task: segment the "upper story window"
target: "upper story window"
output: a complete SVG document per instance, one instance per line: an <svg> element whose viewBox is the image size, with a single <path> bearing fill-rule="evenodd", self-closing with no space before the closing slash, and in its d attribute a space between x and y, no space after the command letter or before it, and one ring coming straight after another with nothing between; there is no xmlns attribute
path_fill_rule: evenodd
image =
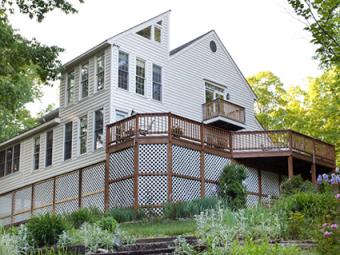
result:
<svg viewBox="0 0 340 255"><path fill-rule="evenodd" d="M19 170L20 156L20 144L18 144L10 147L5 150L1 151L0 152L0 177L2 177L18 171Z"/></svg>
<svg viewBox="0 0 340 255"><path fill-rule="evenodd" d="M128 117L128 113L123 111L117 110L116 111L116 116L115 120L118 121L127 117Z"/></svg>
<svg viewBox="0 0 340 255"><path fill-rule="evenodd" d="M120 51L119 54L119 70L118 87L120 88L128 90L129 72L129 58L128 54Z"/></svg>
<svg viewBox="0 0 340 255"><path fill-rule="evenodd" d="M33 152L34 150L33 157L33 168L34 170L39 169L39 165L40 151L40 136L38 136L34 138L34 145Z"/></svg>
<svg viewBox="0 0 340 255"><path fill-rule="evenodd" d="M104 127L103 118L103 109L101 109L96 111L95 112L95 126L94 139L95 143L94 145L94 149L97 149L103 147L103 125Z"/></svg>
<svg viewBox="0 0 340 255"><path fill-rule="evenodd" d="M104 59L104 54L97 56L96 63L96 71L97 83L96 90L99 91L103 89L104 87L104 64L105 66L104 62L105 58Z"/></svg>
<svg viewBox="0 0 340 255"><path fill-rule="evenodd" d="M79 127L79 140L80 148L79 146L80 152L80 154L83 154L87 152L87 115L84 115L84 116L80 118Z"/></svg>
<svg viewBox="0 0 340 255"><path fill-rule="evenodd" d="M145 91L145 61L140 59L137 59L136 62L136 93L143 95L144 95Z"/></svg>
<svg viewBox="0 0 340 255"><path fill-rule="evenodd" d="M151 26L149 26L137 32L137 34L145 38L150 39L151 39L151 33L152 29L151 31Z"/></svg>
<svg viewBox="0 0 340 255"><path fill-rule="evenodd" d="M161 101L162 89L162 68L159 66L154 64L153 67L153 93L152 98L156 100Z"/></svg>
<svg viewBox="0 0 340 255"><path fill-rule="evenodd" d="M45 166L47 167L51 165L52 165L53 147L53 130L51 130L46 133L46 149L45 162Z"/></svg>
<svg viewBox="0 0 340 255"><path fill-rule="evenodd" d="M67 77L66 92L66 99L67 105L72 103L74 99L74 82L75 84L74 75L74 71L68 73Z"/></svg>
<svg viewBox="0 0 340 255"><path fill-rule="evenodd" d="M161 42L161 28L160 26L156 26L155 24L154 29L154 40L157 42Z"/></svg>
<svg viewBox="0 0 340 255"><path fill-rule="evenodd" d="M64 160L70 159L72 156L72 127L73 123L71 122L69 122L65 124L65 129L64 146Z"/></svg>
<svg viewBox="0 0 340 255"><path fill-rule="evenodd" d="M89 64L87 63L85 64L83 64L81 68L81 98L84 98L88 96L88 85L89 71L88 73Z"/></svg>

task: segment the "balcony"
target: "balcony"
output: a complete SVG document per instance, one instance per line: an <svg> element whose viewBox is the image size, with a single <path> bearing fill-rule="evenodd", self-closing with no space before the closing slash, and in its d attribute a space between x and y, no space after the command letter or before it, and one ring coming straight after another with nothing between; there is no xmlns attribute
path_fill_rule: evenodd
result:
<svg viewBox="0 0 340 255"><path fill-rule="evenodd" d="M204 104L203 105L203 122L206 124L217 127L234 131L244 129L245 127L245 111L244 107L238 105L224 100L219 98L215 100Z"/></svg>

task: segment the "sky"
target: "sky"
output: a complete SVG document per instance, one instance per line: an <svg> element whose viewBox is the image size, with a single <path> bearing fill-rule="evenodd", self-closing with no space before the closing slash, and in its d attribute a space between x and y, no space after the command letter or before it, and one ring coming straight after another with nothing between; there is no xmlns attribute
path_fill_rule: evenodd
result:
<svg viewBox="0 0 340 255"><path fill-rule="evenodd" d="M172 10L170 18L170 48L172 49L212 29L216 31L245 77L251 76L261 71L269 70L281 78L286 87L291 84L306 86L306 77L320 75L317 61L312 59L316 47L310 43L311 38L307 31L303 30L304 24L298 20L286 0L145 0L125 0L121 1L109 0L87 0L82 4L75 0L70 0L78 10L77 14L64 14L59 11L54 11L48 14L41 24L17 12L9 17L12 26L28 39L34 38L48 45L56 45L65 49L60 55L60 60L64 63L74 58L106 39L118 33L170 9ZM44 87L42 98L33 103L28 104L27 108L34 114L45 108L52 103L58 106L59 95L58 82L52 87Z"/></svg>

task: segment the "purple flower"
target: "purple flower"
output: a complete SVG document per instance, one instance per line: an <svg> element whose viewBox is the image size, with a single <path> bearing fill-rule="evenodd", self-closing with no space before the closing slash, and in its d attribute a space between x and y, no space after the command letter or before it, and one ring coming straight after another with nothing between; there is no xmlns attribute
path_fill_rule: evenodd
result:
<svg viewBox="0 0 340 255"><path fill-rule="evenodd" d="M324 227L330 226L329 225L329 223L325 223L321 226Z"/></svg>
<svg viewBox="0 0 340 255"><path fill-rule="evenodd" d="M325 231L323 236L326 238L330 237L333 233L331 232Z"/></svg>
<svg viewBox="0 0 340 255"><path fill-rule="evenodd" d="M332 224L331 227L333 230L337 229L337 224Z"/></svg>
<svg viewBox="0 0 340 255"><path fill-rule="evenodd" d="M339 184L340 184L340 175L336 175L336 183Z"/></svg>
<svg viewBox="0 0 340 255"><path fill-rule="evenodd" d="M323 180L328 181L329 180L329 176L327 174L323 174L323 176L322 174Z"/></svg>
<svg viewBox="0 0 340 255"><path fill-rule="evenodd" d="M323 180L321 175L318 175L317 180L317 182L319 185L323 183L322 182Z"/></svg>
<svg viewBox="0 0 340 255"><path fill-rule="evenodd" d="M336 199L340 199L340 193L337 193L336 195Z"/></svg>
<svg viewBox="0 0 340 255"><path fill-rule="evenodd" d="M335 175L332 174L330 181L331 184L336 184L336 179Z"/></svg>

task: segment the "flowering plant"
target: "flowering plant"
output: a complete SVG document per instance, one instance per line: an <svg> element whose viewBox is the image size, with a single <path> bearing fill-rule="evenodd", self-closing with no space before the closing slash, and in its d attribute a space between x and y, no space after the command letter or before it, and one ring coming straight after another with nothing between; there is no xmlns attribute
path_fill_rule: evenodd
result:
<svg viewBox="0 0 340 255"><path fill-rule="evenodd" d="M335 223L324 223L321 228L320 231L321 235L319 236L318 247L319 251L323 254L327 255L328 254L335 254L337 253L335 252L340 250L340 230L339 226Z"/></svg>
<svg viewBox="0 0 340 255"><path fill-rule="evenodd" d="M326 182L332 185L340 184L340 174L338 173L333 173L330 175L323 173L325 174L319 175L318 174L317 181L317 182L319 185L323 183L324 182Z"/></svg>

